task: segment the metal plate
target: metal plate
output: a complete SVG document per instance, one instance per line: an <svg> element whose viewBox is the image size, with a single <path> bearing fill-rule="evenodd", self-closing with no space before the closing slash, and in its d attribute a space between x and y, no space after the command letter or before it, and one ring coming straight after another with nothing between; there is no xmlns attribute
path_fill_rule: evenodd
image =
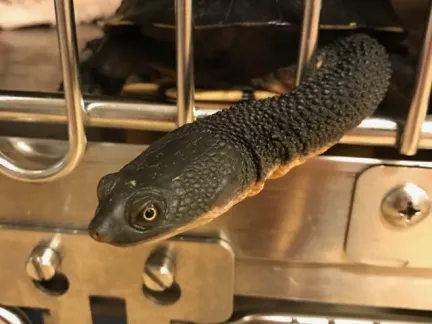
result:
<svg viewBox="0 0 432 324"><path fill-rule="evenodd" d="M345 249L345 241L349 224L351 206L357 177L367 168L385 163L403 167L431 167L431 164L412 161L382 161L377 159L334 157L327 156L315 158L291 171L283 178L269 181L259 195L247 199L213 222L188 234L219 238L229 243L235 254L235 273L234 292L238 295L266 297L379 307L419 309L432 310L432 281L430 272L398 267L383 269L357 263L348 258ZM102 175L116 170L145 149L145 146L90 142L84 158L79 166L71 175L60 181L41 184L27 184L0 176L0 224L13 224L26 227L30 230L44 229L50 231L76 231L84 233L96 206L96 185ZM67 144L61 141L10 139L0 139L1 150L19 148L26 160L25 165L30 167L51 162L63 154ZM9 241L0 241L2 260L20 260L19 270L8 274L11 281L27 283L28 279L24 271L24 262L33 246L11 250ZM26 232L20 232L13 239L13 244L20 245L28 241ZM76 235L73 244L80 247L87 246L87 235ZM136 254L131 254L129 259L124 255L126 265L137 263ZM365 250L373 250L375 246L364 240ZM108 266L114 261L110 259L94 266L97 270L106 261ZM14 305L3 300L6 295L0 294L0 304ZM114 289L115 283L106 283L105 290ZM80 276L81 267L69 268ZM424 258L429 258L429 251L422 248ZM191 272L188 280L195 281L196 275ZM165 315L166 309L162 307L159 312ZM216 278L208 281L215 285ZM204 302L205 294L198 297ZM87 300L82 307L89 307ZM140 268L144 258L140 256ZM93 256L84 252L86 258ZM124 276L130 275L128 268Z"/></svg>
<svg viewBox="0 0 432 324"><path fill-rule="evenodd" d="M381 213L381 203L383 199L390 190L405 183L413 183L424 189L430 198L432 195L432 169L428 168L382 165L369 168L358 176L353 202L351 217L346 244L346 252L349 259L355 262L372 265L390 267L432 268L432 258L426 253L425 248L432 245L432 215L427 216L424 220L414 226L401 229L397 228L386 222Z"/></svg>
<svg viewBox="0 0 432 324"><path fill-rule="evenodd" d="M64 256L60 270L69 278L69 290L62 296L52 296L38 289L25 273L25 262L31 251L41 240L51 240L54 233L8 229L4 227L0 232L0 263L2 267L0 278L1 295L0 300L2 304L50 309L52 324L69 324L73 323L88 324L92 323L89 300L90 296L118 297L125 299L128 324L143 323L168 323L173 320L213 323L227 320L232 313L234 281L234 260L232 251L224 241L212 239L204 240L185 239L166 242L175 251L177 260L176 281L181 289L181 298L173 305L160 305L145 297L142 291L142 283L141 274L148 255L156 246L136 246L128 249L112 247L95 242L86 236L70 234L57 234L56 239L59 237Z"/></svg>

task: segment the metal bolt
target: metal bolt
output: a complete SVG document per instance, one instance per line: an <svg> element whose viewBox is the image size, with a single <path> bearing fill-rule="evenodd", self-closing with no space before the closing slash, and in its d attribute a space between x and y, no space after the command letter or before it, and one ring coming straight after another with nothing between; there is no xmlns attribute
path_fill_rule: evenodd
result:
<svg viewBox="0 0 432 324"><path fill-rule="evenodd" d="M389 191L384 198L381 205L381 210L384 217L388 222L394 226L401 228L406 228L417 224L427 217L431 210L431 202L426 192L421 188L415 184L411 183L407 183L397 187Z"/></svg>
<svg viewBox="0 0 432 324"><path fill-rule="evenodd" d="M30 256L27 260L26 265L26 270L28 275L33 279L39 281L49 280L53 278L57 271L59 267L61 262L61 258L59 253L54 249L48 246L44 245L37 245L33 250Z"/></svg>
<svg viewBox="0 0 432 324"><path fill-rule="evenodd" d="M28 318L23 311L22 311L18 308L11 308L1 307L0 305L0 324L31 324L30 320Z"/></svg>
<svg viewBox="0 0 432 324"><path fill-rule="evenodd" d="M172 251L165 250L159 250L154 253L150 255L146 262L142 276L143 282L146 287L151 290L156 291L163 291L169 288L173 285L174 281L175 273L175 267L174 256Z"/></svg>

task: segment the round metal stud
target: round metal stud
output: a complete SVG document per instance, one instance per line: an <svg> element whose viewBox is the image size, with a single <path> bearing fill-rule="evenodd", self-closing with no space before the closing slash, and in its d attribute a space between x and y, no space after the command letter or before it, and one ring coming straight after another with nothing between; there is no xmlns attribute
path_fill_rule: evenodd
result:
<svg viewBox="0 0 432 324"><path fill-rule="evenodd" d="M388 192L382 201L381 208L382 216L383 214L385 220L392 225L399 228L407 228L416 225L427 217L431 210L431 202L426 192L421 188L415 184L411 183L408 183L401 185L394 188Z"/></svg>
<svg viewBox="0 0 432 324"><path fill-rule="evenodd" d="M172 286L175 280L175 265L174 261L173 254L168 251L163 250L157 251L148 257L142 275L143 282L145 286L149 289L153 291L157 291L161 292L166 290Z"/></svg>
<svg viewBox="0 0 432 324"><path fill-rule="evenodd" d="M33 280L40 281L44 281L52 279L55 275L60 266L61 260L60 254L54 249L50 247L42 245L38 245L32 252L26 263L26 269L27 273Z"/></svg>

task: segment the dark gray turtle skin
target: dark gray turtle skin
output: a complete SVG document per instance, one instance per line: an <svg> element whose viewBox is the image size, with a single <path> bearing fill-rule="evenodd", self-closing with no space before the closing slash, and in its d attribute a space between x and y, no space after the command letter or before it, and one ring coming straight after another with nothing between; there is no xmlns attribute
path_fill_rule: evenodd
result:
<svg viewBox="0 0 432 324"><path fill-rule="evenodd" d="M119 246L155 242L175 236L212 220L246 198L260 192L266 180L283 176L290 169L310 158L322 153L338 142L343 135L357 126L366 118L373 114L385 96L391 75L391 68L387 52L381 44L366 34L356 34L335 41L320 49L318 53L319 68L313 77L307 79L291 92L266 99L237 102L232 107L178 128L153 143L140 155L118 171L104 176L99 183L97 191L99 201L95 214L88 227L89 234L97 241Z"/></svg>
<svg viewBox="0 0 432 324"><path fill-rule="evenodd" d="M302 20L305 0L193 0L194 21L197 28L211 28L238 25L246 26L276 24L281 25L300 24ZM391 0L322 0L321 25L347 25L372 28L399 26L399 20L393 9ZM110 21L135 24L151 24L170 27L175 26L175 2L170 0L151 1L147 0L124 0L114 16Z"/></svg>
<svg viewBox="0 0 432 324"><path fill-rule="evenodd" d="M195 83L197 88L214 89L255 89L256 84L251 81L271 73L282 67L293 64L296 60L298 51L299 29L303 14L303 0L198 0L193 2L195 34ZM151 1L147 0L124 0L114 16L104 23L104 36L90 42L87 47L87 54L80 67L82 89L84 93L115 96L121 94L123 87L131 77L136 77L143 82L156 83L165 88L175 86L176 76L175 35L174 31L175 17L174 1L170 0ZM380 29L403 30L402 25L392 7L390 0L323 0L320 23L323 30L334 29L351 30L361 28L372 30ZM262 83L258 84L267 91L272 87ZM291 90L292 77L290 74L287 88Z"/></svg>

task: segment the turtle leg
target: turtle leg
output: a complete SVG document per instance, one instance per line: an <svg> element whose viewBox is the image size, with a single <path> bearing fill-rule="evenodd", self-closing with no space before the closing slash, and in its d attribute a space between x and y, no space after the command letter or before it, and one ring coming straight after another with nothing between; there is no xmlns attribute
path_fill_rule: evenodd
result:
<svg viewBox="0 0 432 324"><path fill-rule="evenodd" d="M109 95L114 95L120 93L127 78L131 72L131 68L124 64L117 65L116 62L122 62L122 53L116 42L108 37L101 38L89 41L81 54L82 60L79 66L81 91L86 94Z"/></svg>
<svg viewBox="0 0 432 324"><path fill-rule="evenodd" d="M134 75L139 75L145 79L147 77L151 79L157 64L163 65L164 62L157 62L165 58L163 55L157 55L157 53L165 50L160 42L143 35L138 27L130 26L117 26L106 30L102 38L89 41L81 54L81 62L79 68L81 89L84 94L111 95L116 95L120 94L128 78Z"/></svg>
<svg viewBox="0 0 432 324"><path fill-rule="evenodd" d="M280 94L288 93L295 87L295 83L296 65L292 63L292 65L285 67L279 69L264 76L259 78L255 78L251 80L251 84L256 88L261 89Z"/></svg>
<svg viewBox="0 0 432 324"><path fill-rule="evenodd" d="M82 93L104 95L115 95L120 93L128 77L134 73L134 69L141 68L143 64L135 65L139 58L136 57L137 52L133 50L133 44L137 42L138 35L125 31L107 31L103 37L89 41L81 54L82 58L79 70Z"/></svg>

